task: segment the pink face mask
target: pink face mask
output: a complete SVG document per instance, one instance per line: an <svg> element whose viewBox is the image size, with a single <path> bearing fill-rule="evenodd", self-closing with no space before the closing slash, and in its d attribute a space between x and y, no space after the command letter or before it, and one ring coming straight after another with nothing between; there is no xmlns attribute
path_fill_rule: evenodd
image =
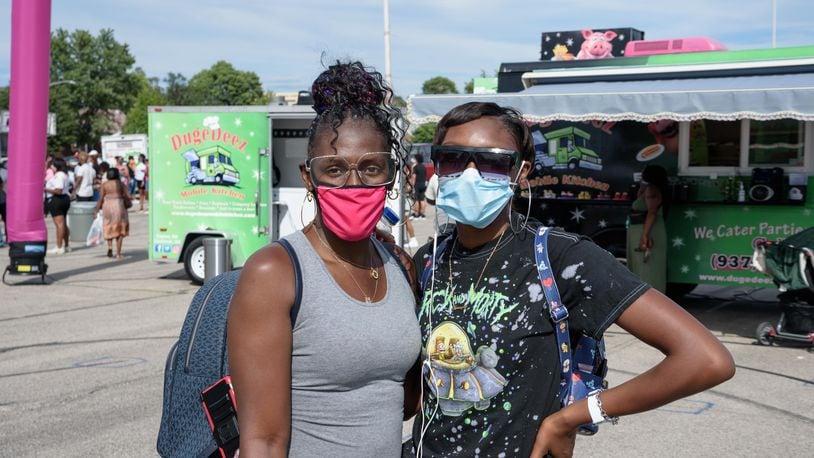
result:
<svg viewBox="0 0 814 458"><path fill-rule="evenodd" d="M383 213L384 209L386 190L386 186L370 187L355 187L329 188L322 186L317 186L317 193L318 202L322 220L326 227L340 238L347 241L358 241L370 236Z"/></svg>

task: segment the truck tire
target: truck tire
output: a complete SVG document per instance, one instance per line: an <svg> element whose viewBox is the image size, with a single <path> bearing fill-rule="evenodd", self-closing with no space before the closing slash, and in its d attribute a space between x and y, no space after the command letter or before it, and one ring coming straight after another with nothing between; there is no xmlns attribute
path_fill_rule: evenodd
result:
<svg viewBox="0 0 814 458"><path fill-rule="evenodd" d="M675 301L677 301L682 298L688 294L698 286L697 284L687 283L679 283L669 282L666 286L666 295Z"/></svg>
<svg viewBox="0 0 814 458"><path fill-rule="evenodd" d="M215 177L215 183L218 184L222 184L223 178L221 174L217 174Z"/></svg>
<svg viewBox="0 0 814 458"><path fill-rule="evenodd" d="M203 241L204 237L197 237L190 242L184 253L184 268L187 275L193 283L200 285L203 284L205 277L205 262Z"/></svg>
<svg viewBox="0 0 814 458"><path fill-rule="evenodd" d="M579 160L577 159L571 159L568 163L567 167L568 167L569 170L575 170L577 167L579 163Z"/></svg>

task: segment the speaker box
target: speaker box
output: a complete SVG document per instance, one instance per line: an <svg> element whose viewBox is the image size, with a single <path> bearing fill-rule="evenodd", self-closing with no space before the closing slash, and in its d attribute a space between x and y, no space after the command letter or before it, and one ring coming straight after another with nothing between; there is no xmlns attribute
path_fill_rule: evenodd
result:
<svg viewBox="0 0 814 458"><path fill-rule="evenodd" d="M784 200L783 191L783 186L784 172L782 168L777 167L773 168L753 168L750 186L748 193L749 200L753 202L775 202Z"/></svg>

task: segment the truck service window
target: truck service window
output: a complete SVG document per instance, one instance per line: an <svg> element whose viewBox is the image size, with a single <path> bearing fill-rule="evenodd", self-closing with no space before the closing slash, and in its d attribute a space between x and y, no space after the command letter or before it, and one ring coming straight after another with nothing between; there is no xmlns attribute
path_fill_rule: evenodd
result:
<svg viewBox="0 0 814 458"><path fill-rule="evenodd" d="M767 121L750 121L749 152L749 167L776 166L785 166L800 167L804 165L804 123L800 121L791 119L783 119Z"/></svg>
<svg viewBox="0 0 814 458"><path fill-rule="evenodd" d="M722 121L701 120L690 123L690 158L689 167L739 167L741 130L741 121Z"/></svg>

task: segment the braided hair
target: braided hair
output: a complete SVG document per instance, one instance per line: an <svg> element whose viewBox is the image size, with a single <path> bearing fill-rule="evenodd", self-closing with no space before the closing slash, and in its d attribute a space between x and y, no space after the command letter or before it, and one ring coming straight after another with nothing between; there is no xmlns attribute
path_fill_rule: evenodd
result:
<svg viewBox="0 0 814 458"><path fill-rule="evenodd" d="M337 61L318 76L313 83L311 91L314 102L313 107L316 115L309 129L308 156L312 157L315 138L330 129L334 137L331 142L332 147L338 136L338 128L348 119L370 120L397 157L397 166L407 178L410 170L407 164L408 151L403 141L407 126L400 110L391 104L393 92L384 81L381 73L365 67L361 62L344 63Z"/></svg>

